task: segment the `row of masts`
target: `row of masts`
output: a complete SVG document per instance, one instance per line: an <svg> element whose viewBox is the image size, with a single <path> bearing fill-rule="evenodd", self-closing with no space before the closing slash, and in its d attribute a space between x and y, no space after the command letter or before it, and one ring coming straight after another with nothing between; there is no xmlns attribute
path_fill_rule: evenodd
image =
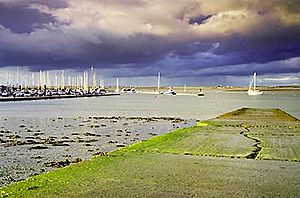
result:
<svg viewBox="0 0 300 198"><path fill-rule="evenodd" d="M86 70L81 73L82 74L78 73L70 75L66 74L65 70L57 71L53 72L40 70L39 72L20 72L18 67L15 73L15 79L13 79L11 73L7 72L7 81L6 86L12 86L25 88L32 87L50 87L58 89L63 89L67 88L78 89L88 90L89 88L93 88L100 87L104 88L104 80L100 78L97 82L97 74L95 68L91 67L91 70ZM161 81L161 74L162 73L158 72L157 81L157 91L160 91ZM117 78L116 83L116 92L120 92L119 83L119 78ZM186 92L186 83L184 86L184 92Z"/></svg>
<svg viewBox="0 0 300 198"><path fill-rule="evenodd" d="M91 69L80 73L70 75L66 75L64 70L53 72L40 70L39 72L20 72L19 68L17 68L16 72L7 72L7 81L6 86L12 86L25 88L32 87L50 87L58 89L72 88L79 89L88 90L89 88L104 87L104 80L100 78L97 84L97 77L96 70L92 66Z"/></svg>

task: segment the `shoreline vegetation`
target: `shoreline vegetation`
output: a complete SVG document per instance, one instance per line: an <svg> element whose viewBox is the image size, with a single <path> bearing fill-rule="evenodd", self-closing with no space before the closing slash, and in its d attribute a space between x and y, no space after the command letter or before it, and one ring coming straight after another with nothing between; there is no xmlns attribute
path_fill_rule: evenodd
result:
<svg viewBox="0 0 300 198"><path fill-rule="evenodd" d="M243 108L219 116L213 119L200 122L191 127L179 129L166 134L153 137L145 141L133 144L105 154L101 154L92 158L66 167L17 182L0 189L0 197L213 197L298 197L300 193L300 177L297 173L300 169L300 120L278 109L263 109Z"/></svg>

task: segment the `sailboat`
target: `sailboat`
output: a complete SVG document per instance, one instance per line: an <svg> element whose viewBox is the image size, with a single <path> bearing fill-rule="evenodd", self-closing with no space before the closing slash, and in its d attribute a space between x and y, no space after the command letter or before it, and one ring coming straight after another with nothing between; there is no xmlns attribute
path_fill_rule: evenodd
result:
<svg viewBox="0 0 300 198"><path fill-rule="evenodd" d="M176 95L176 93L177 92L173 91L172 87L168 87L170 88L163 94L168 95Z"/></svg>
<svg viewBox="0 0 300 198"><path fill-rule="evenodd" d="M251 96L261 95L264 93L261 91L256 89L256 71L253 75L252 79L249 84L249 88L247 92L248 95Z"/></svg>

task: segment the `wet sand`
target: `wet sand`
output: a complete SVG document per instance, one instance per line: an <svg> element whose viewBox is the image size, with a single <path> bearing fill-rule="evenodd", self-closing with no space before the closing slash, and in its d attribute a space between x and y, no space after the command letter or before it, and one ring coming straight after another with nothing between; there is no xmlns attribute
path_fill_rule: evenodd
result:
<svg viewBox="0 0 300 198"><path fill-rule="evenodd" d="M195 124L197 120L184 120L177 118L153 117L149 118L141 117L88 117L66 118L61 117L51 118L22 118L2 117L0 124L0 186L4 186L16 181L22 180L32 176L84 160L92 158L93 155L106 155L106 153L131 144L148 139L154 136L166 133L180 127L188 127Z"/></svg>

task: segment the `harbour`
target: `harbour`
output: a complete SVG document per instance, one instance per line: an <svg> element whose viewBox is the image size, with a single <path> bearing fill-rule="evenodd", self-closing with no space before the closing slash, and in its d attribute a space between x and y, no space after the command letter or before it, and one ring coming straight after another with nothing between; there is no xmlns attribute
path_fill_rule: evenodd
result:
<svg viewBox="0 0 300 198"><path fill-rule="evenodd" d="M228 197L232 198L255 197L300 197L300 135L300 9L298 0L280 1L202 1L198 0L178 1L155 0L151 1L139 0L90 0L86 1L70 0L43 1L39 0L0 0L0 198L86 198L113 197L130 198L161 197L165 198Z"/></svg>
<svg viewBox="0 0 300 198"><path fill-rule="evenodd" d="M44 100L11 102L0 103L0 117L14 117L18 111L18 116L23 117L59 117L100 116L123 116L127 117L136 116L141 116L145 117L149 116L178 117L185 119L194 119L201 120L208 119L220 114L242 107L271 108L275 106L287 112L296 117L300 117L300 92L288 91L270 92L265 90L265 94L258 97L249 97L245 91L204 90L206 95L203 97L197 97L196 95L198 88L188 89L187 93L195 92L195 95L180 95L179 87L173 89L179 93L175 96L170 96L162 94L147 94L139 93L139 91L146 91L146 89L141 90L137 89L137 93L133 94L126 94L122 93L119 95L107 97L101 97L75 98L55 100Z"/></svg>
<svg viewBox="0 0 300 198"><path fill-rule="evenodd" d="M33 174L38 174L49 171L61 166L71 164L78 160L86 160L92 158L95 153L104 153L116 150L122 146L126 146L179 128L192 126L198 121L209 119L242 106L246 107L269 108L276 106L299 118L300 114L299 104L300 92L267 92L259 97L249 97L245 92L209 90L205 90L205 97L197 97L195 93L199 88L188 89L186 93L180 94L179 88L174 88L178 93L175 97L163 94L145 94L139 88L137 93L114 93L109 97L80 96L76 98L65 96L57 100L35 100L21 101L8 101L0 104L0 120L1 155L3 175L2 180L2 185L25 178ZM178 122L174 122L178 118Z"/></svg>
<svg viewBox="0 0 300 198"><path fill-rule="evenodd" d="M72 95L60 95L46 96L42 96L30 97L32 96L24 97L0 97L0 102L4 102L19 101L24 101L41 100L59 99L63 99L80 98L96 97L113 96L117 96L121 94L119 93L113 93L114 92L110 93L94 94Z"/></svg>

